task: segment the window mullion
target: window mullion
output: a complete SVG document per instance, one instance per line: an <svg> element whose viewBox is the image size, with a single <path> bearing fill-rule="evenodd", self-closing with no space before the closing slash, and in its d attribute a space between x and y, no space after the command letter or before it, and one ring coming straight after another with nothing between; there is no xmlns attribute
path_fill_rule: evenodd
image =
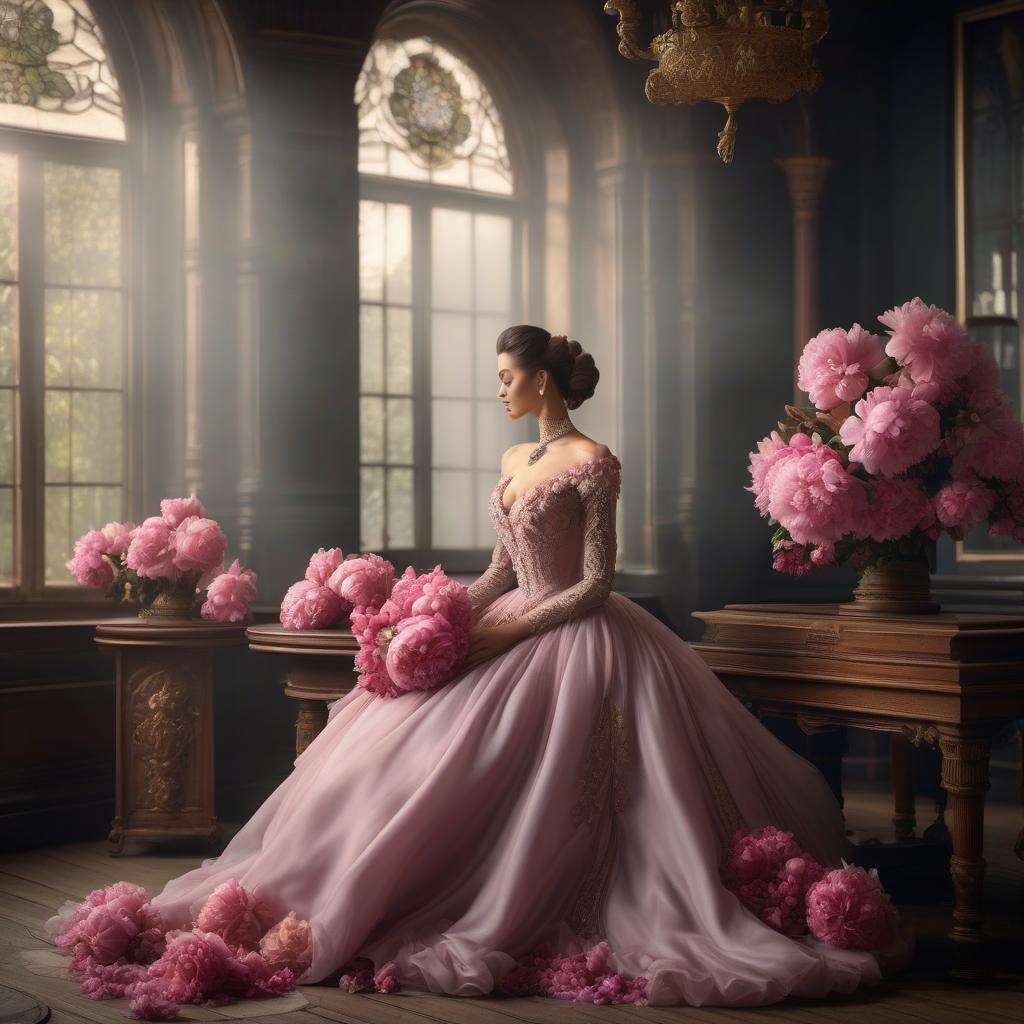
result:
<svg viewBox="0 0 1024 1024"><path fill-rule="evenodd" d="M43 588L45 521L44 487L45 483L44 403L45 353L43 159L35 154L24 154L19 159L19 354L21 407L19 436L21 469L20 524L21 589L27 597L39 597Z"/></svg>
<svg viewBox="0 0 1024 1024"><path fill-rule="evenodd" d="M432 455L431 427L432 417L430 380L431 284L431 204L419 197L412 202L412 290L413 318L414 472L414 548L416 561L422 561L431 549Z"/></svg>

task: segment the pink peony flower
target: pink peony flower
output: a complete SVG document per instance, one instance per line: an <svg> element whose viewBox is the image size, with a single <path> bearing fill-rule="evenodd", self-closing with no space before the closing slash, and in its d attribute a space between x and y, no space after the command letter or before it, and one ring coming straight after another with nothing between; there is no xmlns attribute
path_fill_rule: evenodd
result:
<svg viewBox="0 0 1024 1024"><path fill-rule="evenodd" d="M855 527L866 506L863 483L848 472L836 450L822 444L804 445L801 454L779 462L770 472L767 483L770 497L768 507L770 515L785 528L797 544L831 544Z"/></svg>
<svg viewBox="0 0 1024 1024"><path fill-rule="evenodd" d="M814 547L810 553L810 561L816 566L821 567L835 564L835 548L833 544L825 544Z"/></svg>
<svg viewBox="0 0 1024 1024"><path fill-rule="evenodd" d="M310 558L305 574L305 579L315 582L321 586L327 586L329 578L344 558L342 549L336 547L325 550L322 546Z"/></svg>
<svg viewBox="0 0 1024 1024"><path fill-rule="evenodd" d="M73 557L66 563L66 567L81 586L93 589L105 589L112 583L114 576L114 569L110 561L105 556L109 548L110 540L103 531L93 529L85 533L75 542Z"/></svg>
<svg viewBox="0 0 1024 1024"><path fill-rule="evenodd" d="M87 977L80 984L79 991L88 998L96 1000L123 998L130 995L134 989L148 978L146 967L136 963L113 963L109 964L96 964L91 967Z"/></svg>
<svg viewBox="0 0 1024 1024"><path fill-rule="evenodd" d="M269 966L275 970L284 967L289 968L296 977L301 977L311 966L313 954L312 946L313 936L309 922L300 918L293 912L289 912L287 916L272 927L260 940L259 951Z"/></svg>
<svg viewBox="0 0 1024 1024"><path fill-rule="evenodd" d="M164 578L173 580L178 578L179 571L175 563L175 533L161 517L148 517L135 531L128 548L126 558L126 565L141 577L157 579Z"/></svg>
<svg viewBox="0 0 1024 1024"><path fill-rule="evenodd" d="M988 410L999 404L1003 398L1001 383L1001 371L990 348L982 342L973 339L968 341L967 346L971 357L968 369L964 375L957 383L968 409L980 412Z"/></svg>
<svg viewBox="0 0 1024 1024"><path fill-rule="evenodd" d="M106 539L106 554L117 557L126 553L135 530L135 524L130 521L124 522L108 522L101 531Z"/></svg>
<svg viewBox="0 0 1024 1024"><path fill-rule="evenodd" d="M280 620L287 630L313 630L330 628L335 625L344 614L341 601L333 591L310 580L304 579L292 585L283 598L280 610Z"/></svg>
<svg viewBox="0 0 1024 1024"><path fill-rule="evenodd" d="M357 957L352 961L341 968L342 973L339 979L339 988L352 994L374 990L373 974L374 962L367 957Z"/></svg>
<svg viewBox="0 0 1024 1024"><path fill-rule="evenodd" d="M414 615L399 622L397 635L391 640L386 657L387 673L401 690L429 690L447 682L464 659L468 650L468 634L460 631L443 618L431 615Z"/></svg>
<svg viewBox="0 0 1024 1024"><path fill-rule="evenodd" d="M401 985L397 975L397 965L395 961L388 961L373 974L373 983L376 991L385 994L393 994L401 991Z"/></svg>
<svg viewBox="0 0 1024 1024"><path fill-rule="evenodd" d="M743 828L734 833L722 862L720 873L724 885L738 897L744 906L775 930L794 937L806 933L806 892L823 874L823 868L800 849L791 833L781 831L773 826L766 826L752 832Z"/></svg>
<svg viewBox="0 0 1024 1024"><path fill-rule="evenodd" d="M208 586L206 599L201 609L202 619L223 622L241 622L248 616L250 606L256 597L256 574L250 570L242 570L239 561L235 558L228 571L217 576Z"/></svg>
<svg viewBox="0 0 1024 1024"><path fill-rule="evenodd" d="M155 992L151 993L144 991L133 999L129 1008L129 1016L136 1019L155 1021L178 1019L178 1006L174 1001Z"/></svg>
<svg viewBox="0 0 1024 1024"><path fill-rule="evenodd" d="M150 980L142 986L136 997L148 992L175 1003L200 1003L210 997L223 993L236 969L232 962L232 951L220 935L197 930L180 932L169 939L165 953L148 970Z"/></svg>
<svg viewBox="0 0 1024 1024"><path fill-rule="evenodd" d="M498 983L496 990L502 994L517 996L538 996L599 1004L628 1003L643 1005L647 1004L646 976L632 977L612 971L610 965L610 949L607 942L601 942L585 951L571 956L560 956L548 945L541 946L517 960L516 964Z"/></svg>
<svg viewBox="0 0 1024 1024"><path fill-rule="evenodd" d="M474 613L465 587L452 580L446 575L441 566L437 565L434 570L420 578L421 593L411 604L410 615L435 615L444 618L455 630L468 633L473 623Z"/></svg>
<svg viewBox="0 0 1024 1024"><path fill-rule="evenodd" d="M798 370L798 386L809 394L812 402L819 409L830 410L846 402L853 402L863 396L870 378L880 376L884 371L886 360L879 337L866 331L857 323L848 331L838 328L822 331L806 345L800 358Z"/></svg>
<svg viewBox="0 0 1024 1024"><path fill-rule="evenodd" d="M910 390L900 387L878 387L869 392L855 407L855 414L844 421L840 429L840 436L844 444L851 445L850 460L862 463L870 474L882 476L892 476L901 473L936 449L940 440L940 422L937 410L927 402L914 398Z"/></svg>
<svg viewBox="0 0 1024 1024"><path fill-rule="evenodd" d="M418 576L412 566L407 566L402 576L394 583L389 599L399 608L399 618L407 617L412 614L412 606L415 601L422 593L423 584L426 576Z"/></svg>
<svg viewBox="0 0 1024 1024"><path fill-rule="evenodd" d="M976 416L968 417L966 425L958 425L955 431L962 446L954 455L951 470L954 477L971 474L984 478L1005 481L1024 481L1024 423L1007 415L1002 415L1002 407L996 407L999 414L990 420L982 419Z"/></svg>
<svg viewBox="0 0 1024 1024"><path fill-rule="evenodd" d="M815 565L810 559L808 550L805 546L797 544L791 540L781 540L774 545L773 552L772 567L775 571L797 576L801 576L811 572Z"/></svg>
<svg viewBox="0 0 1024 1024"><path fill-rule="evenodd" d="M962 539L963 535L974 525L987 517L995 505L996 494L975 478L965 477L956 480L940 489L933 499L933 506L937 520L944 527L957 539Z"/></svg>
<svg viewBox="0 0 1024 1024"><path fill-rule="evenodd" d="M928 495L919 481L906 479L879 479L871 480L869 487L871 499L866 525L866 534L878 542L902 537L917 528L924 529L930 525L934 517Z"/></svg>
<svg viewBox="0 0 1024 1024"><path fill-rule="evenodd" d="M196 918L195 927L198 931L216 933L232 946L241 946L251 950L258 948L260 940L273 923L273 914L264 902L246 889L236 879L230 879L215 888L206 901Z"/></svg>
<svg viewBox="0 0 1024 1024"><path fill-rule="evenodd" d="M815 938L839 948L869 951L880 949L896 939L898 927L898 915L881 886L875 868L868 873L863 868L847 865L831 871L809 889L807 896L807 922Z"/></svg>
<svg viewBox="0 0 1024 1024"><path fill-rule="evenodd" d="M370 607L379 608L390 595L394 582L394 565L374 552L360 556L348 558L341 562L331 575L326 584L340 597L348 612L357 607Z"/></svg>
<svg viewBox="0 0 1024 1024"><path fill-rule="evenodd" d="M202 518L206 516L206 509L193 493L189 498L162 499L160 503L161 515L165 523L172 529L176 528L186 519L190 517Z"/></svg>
<svg viewBox="0 0 1024 1024"><path fill-rule="evenodd" d="M762 516L767 516L770 497L769 482L773 469L778 463L799 453L803 447L809 446L812 442L808 434L797 433L787 445L774 430L771 435L758 442L758 451L749 453L749 470L753 484L745 489L755 494L755 505Z"/></svg>
<svg viewBox="0 0 1024 1024"><path fill-rule="evenodd" d="M1000 490L998 503L992 514L992 524L988 533L993 536L1007 536L1018 542L1024 542L1024 485L1013 484Z"/></svg>
<svg viewBox="0 0 1024 1024"><path fill-rule="evenodd" d="M396 686L387 672L386 657L390 642L397 633L397 625L402 617L398 605L389 599L377 611L371 607L364 609L356 608L351 617L353 633L360 647L354 662L359 673L358 686L383 697L392 698L405 692Z"/></svg>
<svg viewBox="0 0 1024 1024"><path fill-rule="evenodd" d="M214 520L192 516L181 521L174 531L174 564L179 571L187 572L194 571L205 572L223 563L226 546L226 538L221 528Z"/></svg>
<svg viewBox="0 0 1024 1024"><path fill-rule="evenodd" d="M940 385L951 384L970 369L973 357L964 328L947 312L932 305L926 305L918 296L914 299L879 316L879 321L890 328L890 338L884 351L908 371L914 382L932 382Z"/></svg>

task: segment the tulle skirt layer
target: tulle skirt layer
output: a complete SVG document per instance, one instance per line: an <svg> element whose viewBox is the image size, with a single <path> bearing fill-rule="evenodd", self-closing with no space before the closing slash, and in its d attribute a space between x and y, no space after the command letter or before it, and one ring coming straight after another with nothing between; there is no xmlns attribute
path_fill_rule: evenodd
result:
<svg viewBox="0 0 1024 1024"><path fill-rule="evenodd" d="M315 959L303 982L321 981L358 955L395 963L402 986L467 997L491 993L520 957L546 942L563 954L579 953L603 939L612 951L611 965L623 975L646 977L650 1004L761 1005L787 997L848 993L881 977L876 956L777 934L750 912L719 882L718 867L732 827L773 824L789 831L822 865L835 866L850 853L838 804L818 770L778 741L730 694L687 643L629 600L613 593L604 605L527 640L439 689L385 700L356 688L333 706L325 729L296 761L294 770L217 858L168 883L154 901L172 926L184 927L215 886L233 877L266 901L279 917L291 910L312 923ZM489 606L482 621L493 622L525 600L516 588Z"/></svg>

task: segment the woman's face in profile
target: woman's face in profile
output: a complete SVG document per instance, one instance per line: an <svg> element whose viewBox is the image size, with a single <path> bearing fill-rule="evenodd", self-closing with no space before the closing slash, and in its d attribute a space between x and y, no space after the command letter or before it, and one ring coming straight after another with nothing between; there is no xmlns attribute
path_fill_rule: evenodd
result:
<svg viewBox="0 0 1024 1024"><path fill-rule="evenodd" d="M516 419L532 411L535 407L538 400L538 390L532 375L524 371L508 353L500 353L497 358L497 371L499 379L499 389L498 396L505 406L510 418Z"/></svg>

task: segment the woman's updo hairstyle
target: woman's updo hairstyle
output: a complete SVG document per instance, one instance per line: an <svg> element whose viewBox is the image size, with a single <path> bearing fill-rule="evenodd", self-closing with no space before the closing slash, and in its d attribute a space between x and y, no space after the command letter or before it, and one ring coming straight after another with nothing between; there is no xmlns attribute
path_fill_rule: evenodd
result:
<svg viewBox="0 0 1024 1024"><path fill-rule="evenodd" d="M552 335L542 328L528 325L517 325L506 329L497 337L496 354L506 353L512 356L520 366L528 372L546 370L556 383L568 409L575 409L594 394L600 374L591 355L584 352L580 344L561 335Z"/></svg>

